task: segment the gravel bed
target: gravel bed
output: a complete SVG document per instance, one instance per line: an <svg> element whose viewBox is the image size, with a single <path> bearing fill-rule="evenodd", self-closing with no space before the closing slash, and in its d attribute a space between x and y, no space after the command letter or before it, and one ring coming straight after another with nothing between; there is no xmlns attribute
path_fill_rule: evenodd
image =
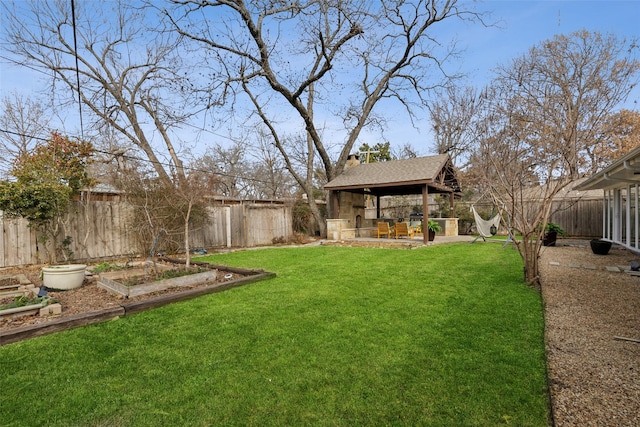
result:
<svg viewBox="0 0 640 427"><path fill-rule="evenodd" d="M540 260L542 294L545 305L546 343L548 370L553 413L556 426L640 426L640 343L619 338L640 339L640 277L630 275L622 271L609 271L616 267L629 269L631 261L640 261L639 256L627 250L615 247L605 256L593 254L586 241L560 241L558 247L544 247Z"/></svg>

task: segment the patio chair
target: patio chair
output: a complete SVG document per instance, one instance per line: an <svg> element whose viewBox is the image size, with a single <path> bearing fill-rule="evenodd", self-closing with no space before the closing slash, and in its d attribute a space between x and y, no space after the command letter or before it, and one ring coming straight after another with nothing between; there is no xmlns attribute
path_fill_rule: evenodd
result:
<svg viewBox="0 0 640 427"><path fill-rule="evenodd" d="M391 230L388 222L378 222L377 224L377 228L378 238L382 237L380 236L382 235L386 235L389 239L391 235Z"/></svg>
<svg viewBox="0 0 640 427"><path fill-rule="evenodd" d="M395 227L395 238L397 239L402 236L406 236L408 238L412 238L413 236L413 229L405 222L398 222Z"/></svg>

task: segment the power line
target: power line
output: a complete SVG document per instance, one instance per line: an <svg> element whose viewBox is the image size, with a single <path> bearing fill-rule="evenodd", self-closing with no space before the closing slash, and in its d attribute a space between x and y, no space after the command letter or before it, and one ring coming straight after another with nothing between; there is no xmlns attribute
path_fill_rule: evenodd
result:
<svg viewBox="0 0 640 427"><path fill-rule="evenodd" d="M10 134L21 137L38 140L43 141L48 141L48 139L40 137L29 135L19 133L3 129L0 129L0 132Z"/></svg>
<svg viewBox="0 0 640 427"><path fill-rule="evenodd" d="M73 31L74 49L74 53L76 68L76 76L78 92L78 104L79 112L80 128L82 139L84 139L82 110L81 93L79 71L79 64L77 44L77 29L76 25L75 4L74 0L71 0L72 19Z"/></svg>
<svg viewBox="0 0 640 427"><path fill-rule="evenodd" d="M217 175L230 178L234 178L261 183L269 183L269 181L257 179L258 178L247 177L240 175L235 175L201 169L189 166L183 166L183 169L191 171ZM170 167L174 167L173 164L144 158L125 154L121 154L120 156L125 159L138 161ZM36 136L33 136L7 130L0 128L0 132L22 137L47 142L49 141L49 139ZM99 153L117 157L117 155L112 152L98 149L94 147L93 151Z"/></svg>
<svg viewBox="0 0 640 427"><path fill-rule="evenodd" d="M41 69L30 65L28 65L12 58L2 55L0 55L0 59L1 59L19 66L27 68L31 70L48 76L48 73L47 73Z"/></svg>

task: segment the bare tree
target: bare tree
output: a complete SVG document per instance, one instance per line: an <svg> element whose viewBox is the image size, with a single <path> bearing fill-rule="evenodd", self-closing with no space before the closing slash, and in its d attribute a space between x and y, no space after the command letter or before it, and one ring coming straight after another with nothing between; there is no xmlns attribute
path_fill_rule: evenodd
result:
<svg viewBox="0 0 640 427"><path fill-rule="evenodd" d="M392 151L393 158L398 159L406 159L419 157L418 150L409 143L406 143L398 149Z"/></svg>
<svg viewBox="0 0 640 427"><path fill-rule="evenodd" d="M116 185L123 190L123 195L132 211L128 221L140 251L152 257L156 256L158 252L177 252L181 250L186 251L187 260L189 264L190 256L190 230L205 223L207 219L205 204L203 200L205 194L210 192L208 177L200 171L196 171L187 175L181 186L177 187L166 183L155 176L152 169L137 167L121 171Z"/></svg>
<svg viewBox="0 0 640 427"><path fill-rule="evenodd" d="M159 28L149 27L158 21L147 14L151 10L127 5L119 1L110 2L108 8L99 2L75 2L75 20L69 2L61 0L24 3L3 3L1 7L8 18L5 33L4 48L21 58L26 65L44 70L53 77L52 86L57 89L61 83L63 90L54 90L62 106L77 102L79 96L82 102L84 114L95 131L107 127L115 129L134 147L142 151L153 167L158 177L168 183L183 180L185 173L173 130L185 124L195 112L191 104L206 109L212 102L190 99L196 92L190 90L189 73L184 72L178 50L179 38L174 32L158 32Z"/></svg>
<svg viewBox="0 0 640 427"><path fill-rule="evenodd" d="M569 182L566 163L566 154L560 150L548 148L555 137L554 133L540 136L544 141L536 140L532 142L529 136L530 129L518 116L509 114L513 108L521 107L519 98L510 98L508 91L499 95L492 93L491 109L486 112L484 132L477 149L472 157L476 171L481 171L481 182L485 190L489 192L508 225L510 233L517 236L514 242L523 260L525 281L535 287L539 286L539 273L538 259L545 227L550 217L553 199Z"/></svg>
<svg viewBox="0 0 640 427"><path fill-rule="evenodd" d="M593 143L602 122L612 108L624 100L637 76L640 63L632 57L632 51L620 50L625 43L618 41L612 36L606 37L586 32L578 32L568 36L558 36L530 50L528 55L516 59L510 64L498 68L496 77L489 88L483 92L482 116L476 121L480 137L479 147L472 158L477 170L482 171L484 183L506 215L514 232L520 237L515 242L524 262L525 281L539 287L538 259L543 236L551 214L553 198L582 172L591 170L587 147Z"/></svg>
<svg viewBox="0 0 640 427"><path fill-rule="evenodd" d="M599 135L597 138L597 143L590 147L590 156L594 159L594 163L599 169L604 167L640 145L640 112L623 109L607 117L604 121Z"/></svg>
<svg viewBox="0 0 640 427"><path fill-rule="evenodd" d="M435 136L435 143L433 147L438 154L449 154L457 168L464 169L468 160L468 153L477 140L477 129L475 121L478 115L478 110L483 99L478 96L475 89L471 87L460 87L450 86L437 92L434 99L428 106L432 126Z"/></svg>
<svg viewBox="0 0 640 427"><path fill-rule="evenodd" d="M555 149L556 154L561 152L570 178L577 178L582 173L595 171L598 167L589 147L594 145L603 122L615 107L624 101L638 81L640 63L637 59L638 47L637 40L621 40L612 35L603 35L582 30L568 35L559 35L530 49L528 53L497 69L496 84L511 88L514 98L518 97L522 106L513 114L519 114L518 119L529 128L529 138L534 138L535 133L549 137L549 141L538 141L548 144L547 151Z"/></svg>
<svg viewBox="0 0 640 427"><path fill-rule="evenodd" d="M228 147L217 144L208 147L204 155L193 163L193 169L204 171L208 174L215 176L215 179L212 183L212 193L231 198L242 198L249 192L248 188L251 184L251 165L249 165L246 156L247 145L241 141L237 140Z"/></svg>
<svg viewBox="0 0 640 427"><path fill-rule="evenodd" d="M199 171L190 171L182 185L173 192L165 193L166 204L173 207L175 212L183 219L184 246L186 261L186 268L190 268L191 258L191 253L190 232L192 224L201 225L205 223L207 219L203 202L204 198L210 191L206 174Z"/></svg>
<svg viewBox="0 0 640 427"><path fill-rule="evenodd" d="M479 15L467 10L456 0L415 0L344 1L318 0L286 2L174 0L175 8L167 13L179 33L197 43L198 49L207 48L209 63L216 66L211 75L225 76L229 92L242 93L252 106L250 114L257 116L267 130L285 162L287 169L307 194L311 210L321 226L321 233L325 235L325 225L319 209L315 204L313 170L316 158L321 162L327 181L340 174L361 132L369 126L384 124L381 116L376 115L375 107L383 100L387 106L396 104L412 118L423 105L425 95L434 87L446 84L452 76L445 71L444 63L453 52L432 37L432 27L455 18L477 20ZM302 173L296 169L283 135L284 123L304 129L306 133L307 153L306 172ZM321 130L328 117L337 117L342 121L344 138L335 162Z"/></svg>
<svg viewBox="0 0 640 427"><path fill-rule="evenodd" d="M49 130L50 116L42 103L32 98L16 93L3 97L0 114L0 150L3 154L0 158L0 171L6 176L14 161L21 156L25 156L36 144L38 139L43 140L51 135Z"/></svg>
<svg viewBox="0 0 640 427"><path fill-rule="evenodd" d="M287 171L284 161L269 136L259 131L257 136L258 140L252 150L248 153L248 157L253 159L253 163L251 175L253 178L254 193L256 198L264 198L273 199L287 197L292 197L295 192L296 185L291 176Z"/></svg>

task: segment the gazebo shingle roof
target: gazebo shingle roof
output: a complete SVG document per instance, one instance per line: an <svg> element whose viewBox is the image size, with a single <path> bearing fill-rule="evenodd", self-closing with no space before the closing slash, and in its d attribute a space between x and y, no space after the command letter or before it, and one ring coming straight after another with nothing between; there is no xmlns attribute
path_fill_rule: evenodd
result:
<svg viewBox="0 0 640 427"><path fill-rule="evenodd" d="M456 192L460 190L449 155L448 154L437 155L400 160L362 164L345 169L343 173L325 185L324 189L335 191L369 192L382 195L407 194L420 194L422 187L426 184L436 192Z"/></svg>

